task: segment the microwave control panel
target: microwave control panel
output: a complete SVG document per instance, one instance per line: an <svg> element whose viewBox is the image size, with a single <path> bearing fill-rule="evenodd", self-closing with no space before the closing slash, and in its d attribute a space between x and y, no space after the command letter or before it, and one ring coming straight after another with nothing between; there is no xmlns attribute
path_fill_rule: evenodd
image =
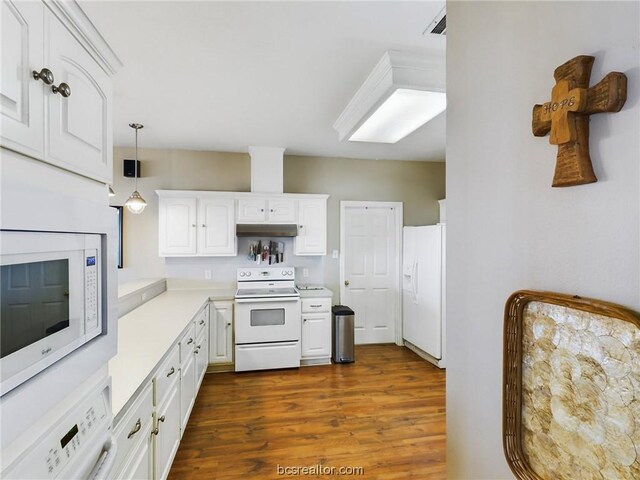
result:
<svg viewBox="0 0 640 480"><path fill-rule="evenodd" d="M99 314L100 308L98 291L99 293L98 262L98 253L96 249L85 250L85 331L88 332L96 329L99 325Z"/></svg>

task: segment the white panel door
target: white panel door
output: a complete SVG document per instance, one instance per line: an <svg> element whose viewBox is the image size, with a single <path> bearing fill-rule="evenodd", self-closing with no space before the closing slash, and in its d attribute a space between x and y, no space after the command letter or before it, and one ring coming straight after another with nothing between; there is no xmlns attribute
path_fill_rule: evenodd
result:
<svg viewBox="0 0 640 480"><path fill-rule="evenodd" d="M264 222L267 218L267 201L263 198L240 198L238 201L238 207L237 222L241 223Z"/></svg>
<svg viewBox="0 0 640 480"><path fill-rule="evenodd" d="M45 35L48 39L45 51L45 60L55 74L55 85L59 86L64 81L70 88L70 95L66 98L47 87L48 121L48 149L45 160L49 162L89 177L112 184L112 125L111 84L108 76L62 24L51 13L45 12Z"/></svg>
<svg viewBox="0 0 640 480"><path fill-rule="evenodd" d="M273 198L268 200L268 218L270 222L285 223L296 223L296 203L294 199L288 198Z"/></svg>
<svg viewBox="0 0 640 480"><path fill-rule="evenodd" d="M229 363L233 362L233 302L221 302L213 304L212 314L210 318L209 351L209 364L222 363Z"/></svg>
<svg viewBox="0 0 640 480"><path fill-rule="evenodd" d="M32 71L40 72L42 68L48 67L44 63L43 21L44 7L41 2L16 2L5 0L1 2L1 63L0 105L2 118L1 123L1 145L33 157L42 159L44 155L44 109L45 85L43 81L34 79Z"/></svg>
<svg viewBox="0 0 640 480"><path fill-rule="evenodd" d="M179 255L196 255L196 198L174 198L168 197L159 199L159 252L160 256Z"/></svg>
<svg viewBox="0 0 640 480"><path fill-rule="evenodd" d="M295 239L294 252L295 255L325 255L327 242L327 199L301 199L298 203L298 222L299 226L298 235Z"/></svg>
<svg viewBox="0 0 640 480"><path fill-rule="evenodd" d="M199 200L198 209L198 243L200 255L228 255L232 256L237 254L235 227L235 200L232 198L203 198Z"/></svg>
<svg viewBox="0 0 640 480"><path fill-rule="evenodd" d="M396 208L387 206L375 206L375 202L368 202L368 206L349 206L344 208L343 230L343 284L341 288L341 303L352 308L355 313L355 340L356 344L375 343L389 343L395 341L395 327L398 291L398 251L396 225Z"/></svg>

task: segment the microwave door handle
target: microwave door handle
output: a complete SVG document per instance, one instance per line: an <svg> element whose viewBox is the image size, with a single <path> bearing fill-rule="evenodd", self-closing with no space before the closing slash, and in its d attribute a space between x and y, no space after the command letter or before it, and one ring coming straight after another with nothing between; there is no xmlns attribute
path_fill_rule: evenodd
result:
<svg viewBox="0 0 640 480"><path fill-rule="evenodd" d="M236 298L235 301L237 303L255 303L276 302L297 302L299 299L299 297L277 297L275 298Z"/></svg>

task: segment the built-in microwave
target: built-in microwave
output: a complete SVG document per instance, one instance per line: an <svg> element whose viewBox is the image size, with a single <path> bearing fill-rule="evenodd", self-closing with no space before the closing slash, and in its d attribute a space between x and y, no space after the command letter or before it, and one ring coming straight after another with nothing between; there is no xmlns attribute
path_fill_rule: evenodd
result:
<svg viewBox="0 0 640 480"><path fill-rule="evenodd" d="M102 271L102 235L90 234L1 230L0 235L0 396L6 393L56 362L102 333L103 328L102 315L103 300Z"/></svg>

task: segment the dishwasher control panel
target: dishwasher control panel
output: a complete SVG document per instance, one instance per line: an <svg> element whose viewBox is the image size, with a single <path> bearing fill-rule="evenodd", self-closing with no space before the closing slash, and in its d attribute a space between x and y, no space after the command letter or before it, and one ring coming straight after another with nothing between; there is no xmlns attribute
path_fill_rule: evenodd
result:
<svg viewBox="0 0 640 480"><path fill-rule="evenodd" d="M50 425L43 435L0 475L2 478L31 479L79 478L81 468L80 464L87 464L86 460L97 448L99 456L102 452L102 445L105 432L110 432L112 425L112 414L110 406L110 385L103 388L87 396ZM94 463L90 463L86 468L92 467Z"/></svg>

